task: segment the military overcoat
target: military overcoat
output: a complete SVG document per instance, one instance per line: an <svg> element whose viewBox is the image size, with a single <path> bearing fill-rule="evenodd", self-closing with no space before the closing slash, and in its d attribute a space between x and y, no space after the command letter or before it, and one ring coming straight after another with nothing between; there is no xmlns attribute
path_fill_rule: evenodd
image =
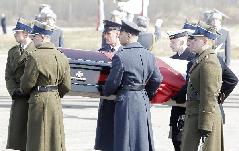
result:
<svg viewBox="0 0 239 151"><path fill-rule="evenodd" d="M115 106L115 102L114 100L110 100L100 99L100 101L98 111L98 116L96 130L95 144L94 149L98 150L113 151L114 137L114 118ZM110 52L112 52L112 49L107 47L102 47L104 48L99 49L99 51Z"/></svg>
<svg viewBox="0 0 239 151"><path fill-rule="evenodd" d="M202 52L195 60L189 72L189 80L187 90L186 114L186 119L185 119L181 150L184 151L197 151L199 145L200 139L200 130L210 131L210 134L203 145L203 150L208 151L223 151L223 138L222 121L219 107L217 99L221 88L222 82L222 70L218 59L214 51L214 50L209 49Z"/></svg>
<svg viewBox="0 0 239 151"><path fill-rule="evenodd" d="M25 150L27 135L27 130L28 108L28 102L27 104L28 99L25 95L24 97L15 97L12 103L10 114L9 124L8 131L7 149ZM6 66L5 73L6 87L11 97L15 91L19 89L20 91L20 79L23 74L26 60L28 55L33 51L35 50L34 44L30 43L25 49L22 49L19 44L11 48L8 52L8 56Z"/></svg>
<svg viewBox="0 0 239 151"><path fill-rule="evenodd" d="M68 61L65 55L55 48L52 43L44 43L39 47L34 52L30 54L26 63L25 70L23 75L21 79L21 90L26 94L30 94L29 104L28 119L27 151L65 151L64 132L63 122L62 107L60 97L62 97L69 91L71 86L70 77L70 69ZM54 91L42 92L36 91L35 87L40 86L47 86L50 85L58 86L58 91Z"/></svg>
<svg viewBox="0 0 239 151"><path fill-rule="evenodd" d="M228 30L224 28L223 28L217 32L219 32L219 35L218 33L217 38L215 42L216 44L216 46L220 46L220 48L217 53L218 56L221 57L228 67L230 65L231 59L231 45L230 34Z"/></svg>
<svg viewBox="0 0 239 151"><path fill-rule="evenodd" d="M112 94L116 94L116 98L114 124L114 151L150 151L154 150L153 137L150 115L150 109L149 98L152 98L162 79L161 75L158 68L155 63L155 57L139 43L135 42L120 48L114 56L112 60L112 67L109 75L103 89L103 94L107 96ZM134 91L132 90L123 89L124 86L133 86L139 84L146 84L145 89L137 90Z"/></svg>

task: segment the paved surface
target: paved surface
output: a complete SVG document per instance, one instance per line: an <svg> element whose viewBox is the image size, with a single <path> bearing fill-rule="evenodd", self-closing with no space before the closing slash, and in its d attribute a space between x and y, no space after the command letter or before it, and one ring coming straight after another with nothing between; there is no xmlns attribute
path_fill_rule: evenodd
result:
<svg viewBox="0 0 239 151"><path fill-rule="evenodd" d="M88 98L67 96L63 99L62 103L63 105L64 121L66 140L66 145L67 151L93 151L95 135L97 116L98 103L99 99L94 99ZM239 151L238 135L239 137L239 121L238 117L239 107L239 86L235 90L224 105L226 114L226 123L224 127L225 151ZM152 118L152 122L154 133L154 139L156 151L173 151L173 147L170 139L168 139L170 108L169 106L156 105L151 107ZM5 149L7 137L7 131L11 101L9 96L5 87L4 73L5 69L6 58L6 54L0 54L0 151L13 151ZM232 69L236 69L236 66L239 65L239 60L234 60L232 63ZM239 71L234 70L238 77Z"/></svg>

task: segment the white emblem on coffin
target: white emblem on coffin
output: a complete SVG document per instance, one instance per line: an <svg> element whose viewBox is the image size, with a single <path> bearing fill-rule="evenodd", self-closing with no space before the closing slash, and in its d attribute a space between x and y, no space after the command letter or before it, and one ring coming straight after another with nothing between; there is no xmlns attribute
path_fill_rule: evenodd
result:
<svg viewBox="0 0 239 151"><path fill-rule="evenodd" d="M75 77L71 77L71 79L81 81L86 81L86 77L85 79L84 75L82 71L78 71L75 75Z"/></svg>

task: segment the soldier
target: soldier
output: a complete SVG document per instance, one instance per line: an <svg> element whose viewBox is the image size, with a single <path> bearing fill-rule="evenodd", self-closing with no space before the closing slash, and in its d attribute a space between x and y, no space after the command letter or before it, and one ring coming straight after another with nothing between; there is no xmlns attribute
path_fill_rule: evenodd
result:
<svg viewBox="0 0 239 151"><path fill-rule="evenodd" d="M28 102L27 104L28 96L20 93L20 79L23 74L24 70L24 66L27 56L35 49L34 45L29 37L29 33L31 33L32 29L32 23L20 17L17 22L16 27L12 30L15 31L14 36L16 40L19 44L11 48L8 52L8 56L6 65L5 76L6 83L7 89L13 101L12 103L8 131L8 139L6 148L9 149L21 150L22 151L26 150L27 132L28 107Z"/></svg>
<svg viewBox="0 0 239 151"><path fill-rule="evenodd" d="M153 151L154 149L152 130L150 115L150 106L149 102L154 95L162 79L162 77L157 66L156 67L155 57L141 45L137 41L137 36L140 31L136 24L127 21L123 21L119 38L121 45L123 45L113 57L112 62L112 67L109 75L103 88L103 95L107 96L112 95L116 95L115 105L114 126L114 151Z"/></svg>
<svg viewBox="0 0 239 151"><path fill-rule="evenodd" d="M169 34L170 42L170 46L173 51L177 53L176 54L172 56L171 57L171 58L176 59L191 61L195 56L195 54L191 52L187 46L187 44L188 32L185 30L179 30L179 31L168 33ZM170 129L170 134L172 134L172 140L174 147L175 151L180 151L181 138L182 132L183 120L185 116L185 106L181 104L176 104L172 106L170 120L170 125L169 123ZM178 99L182 100L186 100L186 98L179 97L183 94L180 93L176 96L171 99L175 100L179 100Z"/></svg>
<svg viewBox="0 0 239 151"><path fill-rule="evenodd" d="M231 43L229 31L226 29L222 27L222 23L223 15L221 13L217 12L213 12L209 18L209 25L213 26L219 33L215 41L216 47L215 45L217 51L217 55L221 57L223 59L227 66L231 65L230 64L231 58L231 54L230 43Z"/></svg>
<svg viewBox="0 0 239 151"><path fill-rule="evenodd" d="M36 50L29 55L25 67L24 73L21 79L20 85L21 91L25 94L30 95L29 103L27 135L27 151L65 151L64 133L63 122L62 107L60 98L61 98L69 91L71 86L70 75L70 69L68 61L65 55L57 50L54 45L50 41L50 36L52 33L52 28L49 26L36 21L33 28L32 37Z"/></svg>
<svg viewBox="0 0 239 151"><path fill-rule="evenodd" d="M56 47L64 47L64 40L63 31L57 26L56 25L56 21L57 17L55 13L50 9L48 8L46 8L42 10L41 13L42 22L46 22L47 24L53 28L53 32L51 36L51 41L55 46Z"/></svg>
<svg viewBox="0 0 239 151"><path fill-rule="evenodd" d="M216 29L219 34L218 34L216 39L215 42L215 46L217 54L226 64L228 66L230 65L231 57L231 52L230 45L231 41L230 40L230 35L228 30L222 27L222 20L225 15L220 12L216 11L218 10L213 10L211 14L208 21L208 24L212 26ZM225 125L225 113L222 105L220 105L222 116L223 122Z"/></svg>
<svg viewBox="0 0 239 151"><path fill-rule="evenodd" d="M190 37L194 39L191 42L191 51L196 52L196 57L189 71L189 79L187 89L186 116L183 133L181 151L197 151L199 148L206 151L224 151L223 142L223 137L222 122L218 102L218 98L220 91L222 83L222 70L218 59L212 47L213 46L213 42L216 38L216 31L211 27L201 23L197 27L195 31Z"/></svg>
<svg viewBox="0 0 239 151"><path fill-rule="evenodd" d="M109 151L113 151L114 135L114 118L115 102L112 100L107 100L101 99L99 104L98 115L95 144L94 149L98 150ZM106 43L110 46L108 47L104 47L99 50L100 51L111 52L115 53L119 48L121 45L120 46L119 36L121 24L116 23L108 20L104 20L104 32L103 32Z"/></svg>
<svg viewBox="0 0 239 151"><path fill-rule="evenodd" d="M151 51L153 48L154 42L155 44L155 39L154 34L148 31L149 23L150 19L148 17L142 16L138 16L136 22L139 27L141 31L138 36L138 42L147 49Z"/></svg>
<svg viewBox="0 0 239 151"><path fill-rule="evenodd" d="M218 56L221 65L222 71L222 79L223 81L220 93L218 99L218 103L223 103L223 102L226 98L233 90L237 84L238 83L238 79L234 73L228 68L223 60L219 57ZM174 112L174 114L171 113L171 117L180 117L181 114L181 118L174 118L176 123L175 126L176 130L174 130L174 133L172 137L178 136L176 138L177 138L178 144L181 143L181 138L179 136L181 136L180 133L184 125L184 118L182 118L185 114L185 108L183 113L183 109L181 106L181 112ZM186 100L187 86L188 76L187 74L186 82L186 83L178 93L176 96L172 97L172 99L176 101L177 105L181 105L183 106ZM196 28L197 27L196 24L187 20L182 28L185 29L190 33L192 33ZM191 50L192 49L190 44L193 39L190 39L194 37L191 37L189 36L187 43L188 47L187 49ZM187 68L187 72L188 74L188 71L192 65L193 60L191 60L188 64Z"/></svg>

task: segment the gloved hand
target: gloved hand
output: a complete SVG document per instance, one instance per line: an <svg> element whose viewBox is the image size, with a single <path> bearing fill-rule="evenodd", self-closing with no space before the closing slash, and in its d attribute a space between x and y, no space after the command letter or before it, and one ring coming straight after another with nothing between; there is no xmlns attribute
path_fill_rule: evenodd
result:
<svg viewBox="0 0 239 151"><path fill-rule="evenodd" d="M104 86L100 85L97 87L101 97L102 95L103 97L103 87Z"/></svg>
<svg viewBox="0 0 239 151"><path fill-rule="evenodd" d="M219 93L218 100L218 104L222 104L224 101L226 97L224 93Z"/></svg>
<svg viewBox="0 0 239 151"><path fill-rule="evenodd" d="M12 98L12 100L15 100L17 98L24 97L28 98L30 96L28 96L23 93L22 93L20 89L16 89L13 93Z"/></svg>
<svg viewBox="0 0 239 151"><path fill-rule="evenodd" d="M211 132L209 131L200 129L199 132L200 130L200 135L203 143L205 143L206 138L209 137L209 136Z"/></svg>

